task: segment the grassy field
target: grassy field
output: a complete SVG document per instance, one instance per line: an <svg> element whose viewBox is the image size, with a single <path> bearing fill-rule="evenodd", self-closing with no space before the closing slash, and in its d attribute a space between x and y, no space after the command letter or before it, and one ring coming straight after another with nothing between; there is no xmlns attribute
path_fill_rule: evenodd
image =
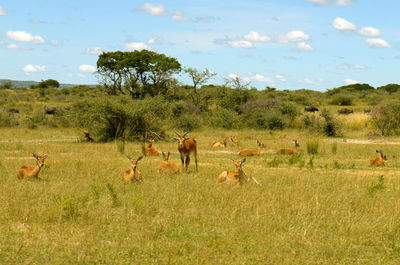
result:
<svg viewBox="0 0 400 265"><path fill-rule="evenodd" d="M141 184L122 184L121 176L130 166L125 153L135 158L141 154L141 143L111 143L103 144L81 143L76 140L82 132L72 129L0 129L0 264L400 264L400 164L400 141L396 138L361 139L323 138L293 131L271 132L265 131L196 131L191 133L198 141L199 172L195 172L193 156L189 172L173 176L161 176L155 171L162 157L146 157L137 165L145 181ZM216 178L223 170L235 170L230 158L237 159L238 148L230 145L225 149L211 149L211 143L233 134L243 143L243 147L256 148L256 139L261 140L266 146L258 157L249 157L243 167L244 172L256 178L263 186L250 183L242 186L216 185ZM23 165L34 165L33 152L50 155L40 174L42 181L22 181L17 178L17 171ZM154 146L161 151L171 151L171 160L180 164L176 142L155 142ZM383 168L371 168L368 161L376 156L375 149L382 149L389 159ZM276 151L282 147L292 147L294 138L300 143L299 156L277 156ZM318 154L308 154L306 145L317 147ZM364 126L362 121L356 129Z"/></svg>

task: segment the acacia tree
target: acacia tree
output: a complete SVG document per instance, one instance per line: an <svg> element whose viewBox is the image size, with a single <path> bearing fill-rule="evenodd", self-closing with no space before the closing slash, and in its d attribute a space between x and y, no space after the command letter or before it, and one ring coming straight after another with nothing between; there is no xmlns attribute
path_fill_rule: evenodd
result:
<svg viewBox="0 0 400 265"><path fill-rule="evenodd" d="M123 52L119 51L111 52L103 52L99 57L97 63L97 71L100 77L100 82L104 87L107 93L111 95L128 94L133 98L142 98L147 94L153 96L167 92L168 88L168 84L172 79L173 74L180 72L181 66L177 59L148 50L144 50L138 51L136 50L131 52Z"/></svg>
<svg viewBox="0 0 400 265"><path fill-rule="evenodd" d="M217 74L211 71L206 68L202 73L198 70L193 68L188 67L190 68L184 68L184 72L187 73L192 80L193 84L193 93L189 96L191 96L192 103L196 105L202 109L203 110L205 110L206 106L208 105L206 101L207 101L207 96L202 96L200 92L197 89L198 86L202 86L203 85Z"/></svg>

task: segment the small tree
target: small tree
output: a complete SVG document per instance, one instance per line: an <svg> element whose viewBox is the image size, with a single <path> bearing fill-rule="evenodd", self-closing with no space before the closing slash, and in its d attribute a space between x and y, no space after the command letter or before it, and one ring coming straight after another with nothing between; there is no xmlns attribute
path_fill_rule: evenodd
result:
<svg viewBox="0 0 400 265"><path fill-rule="evenodd" d="M379 130L382 136L387 136L400 133L400 101L394 101L383 105L377 106L372 112L372 123L375 128Z"/></svg>
<svg viewBox="0 0 400 265"><path fill-rule="evenodd" d="M42 81L36 86L39 88L50 88L48 87L58 88L60 85L58 81L53 79L49 79Z"/></svg>
<svg viewBox="0 0 400 265"><path fill-rule="evenodd" d="M230 86L236 89L240 90L244 90L248 89L248 86L252 83L249 81L245 81L244 79L237 75L226 78L225 79L225 84L226 86Z"/></svg>
<svg viewBox="0 0 400 265"><path fill-rule="evenodd" d="M187 73L192 80L193 84L193 90L190 96L193 104L194 104L199 107L204 111L207 105L204 101L207 99L207 95L203 95L198 91L197 87L203 85L217 74L213 72L207 69L206 69L202 72L198 71L197 69L191 68L184 68L184 72Z"/></svg>

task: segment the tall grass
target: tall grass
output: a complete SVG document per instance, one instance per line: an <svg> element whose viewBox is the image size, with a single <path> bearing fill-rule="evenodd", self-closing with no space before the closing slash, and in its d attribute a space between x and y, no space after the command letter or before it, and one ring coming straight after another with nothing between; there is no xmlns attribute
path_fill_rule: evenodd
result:
<svg viewBox="0 0 400 265"><path fill-rule="evenodd" d="M295 138L290 131L278 132L271 136L262 131L237 131L237 137L246 146L255 145L255 138L260 138L267 146L260 156L247 158L243 170L264 185L249 183L243 186L215 185L219 172L235 169L230 159L238 159L237 148L229 146L224 150L213 150L209 143L217 140L207 131L190 133L198 142L199 172L191 162L189 172L172 177L161 176L155 171L161 157L144 157L138 167L145 181L141 184L124 185L120 178L130 165L113 143L98 144L70 141L79 131L39 128L33 131L1 129L2 141L0 151L0 264L266 264L398 264L400 235L399 228L400 210L398 206L400 185L398 160L390 159L385 168L369 168L369 160L376 146L343 143L335 156L328 152L311 156L305 153L295 156L277 156L275 152L277 148L288 144L287 138ZM19 181L15 175L20 166L34 164L31 152L48 153L48 169L39 174L45 181ZM180 164L176 142L157 142L158 149L172 152L170 159ZM141 154L141 143L127 142L125 148L133 157ZM400 153L399 146L380 144L389 153ZM295 134L299 142L306 142L307 135ZM320 149L331 145L319 139ZM228 131L216 131L216 135L233 134ZM338 161L339 168L333 168L332 160ZM384 174L384 182L376 178Z"/></svg>

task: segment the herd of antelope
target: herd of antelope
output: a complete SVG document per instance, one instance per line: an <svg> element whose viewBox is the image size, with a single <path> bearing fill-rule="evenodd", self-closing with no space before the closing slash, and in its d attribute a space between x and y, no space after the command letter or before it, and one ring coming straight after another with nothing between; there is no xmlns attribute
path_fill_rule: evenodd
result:
<svg viewBox="0 0 400 265"><path fill-rule="evenodd" d="M179 151L183 169L187 172L190 161L190 154L193 153L195 159L196 171L198 170L197 157L197 141L192 137L186 137L190 130L181 135L176 131L177 137L173 138L178 141L178 151ZM246 158L241 159L243 160L238 161L231 159L236 167L236 171L224 171L217 176L217 184L229 183L242 185L247 182L254 181L256 184L261 185L254 177L249 176L243 171L242 166L245 162ZM22 166L18 172L17 175L19 179L39 179L38 175L44 165L45 160L48 156L47 154L40 156L35 153L32 154L37 161L37 166ZM131 168L124 173L121 180L125 183L142 182L142 176L139 170L137 169L138 163L144 156L140 156L136 160L128 156L127 157L131 164ZM163 160L158 164L157 171L161 174L176 174L180 173L178 165L173 161L169 161L170 152L166 153L162 152ZM259 156L262 148L266 146L257 139L257 149L243 149L237 154L240 156ZM376 150L378 156L370 160L370 166L384 166L387 158L381 150ZM292 155L297 153L297 147L301 146L295 139L293 148L281 148L275 153L278 155ZM158 156L160 152L153 146L154 139L149 139L148 144L144 151L146 156ZM217 148L227 148L227 137L224 137L223 142L214 142L210 147ZM234 140L233 135L228 139L230 139L232 146L241 146L241 142Z"/></svg>

